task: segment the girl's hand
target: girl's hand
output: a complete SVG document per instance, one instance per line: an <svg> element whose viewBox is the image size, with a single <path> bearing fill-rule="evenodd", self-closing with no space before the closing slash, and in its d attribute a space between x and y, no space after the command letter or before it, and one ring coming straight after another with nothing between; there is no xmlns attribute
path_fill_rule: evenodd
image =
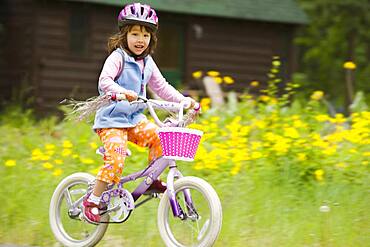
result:
<svg viewBox="0 0 370 247"><path fill-rule="evenodd" d="M185 97L182 101L184 104L184 108L187 109L193 108L197 103L195 100L190 97Z"/></svg>
<svg viewBox="0 0 370 247"><path fill-rule="evenodd" d="M138 96L135 92L130 90L126 90L124 93L126 96L126 98L129 102L137 100Z"/></svg>

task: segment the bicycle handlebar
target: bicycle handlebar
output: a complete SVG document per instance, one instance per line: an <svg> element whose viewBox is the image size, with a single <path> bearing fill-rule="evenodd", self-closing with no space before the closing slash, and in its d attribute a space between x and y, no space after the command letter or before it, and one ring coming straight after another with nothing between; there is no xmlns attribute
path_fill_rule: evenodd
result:
<svg viewBox="0 0 370 247"><path fill-rule="evenodd" d="M185 114L185 120L183 112L186 107L186 102L182 102L178 103L160 100L148 99L142 96L138 96L138 99L129 103L132 104L141 104L145 106L143 107L148 108L151 115L159 126L163 127L167 125L161 121L156 113L154 109L165 109L169 111L178 113L178 121L177 126L185 126L194 120L195 118L200 112L201 107L199 103L196 103L190 110L186 116ZM111 100L118 101L122 100L126 100L125 94L121 93L111 93L107 95L109 95Z"/></svg>

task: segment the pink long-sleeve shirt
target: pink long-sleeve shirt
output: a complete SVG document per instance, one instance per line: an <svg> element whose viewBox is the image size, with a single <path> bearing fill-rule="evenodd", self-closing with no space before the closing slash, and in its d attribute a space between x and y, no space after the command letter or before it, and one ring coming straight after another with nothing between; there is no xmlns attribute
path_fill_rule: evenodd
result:
<svg viewBox="0 0 370 247"><path fill-rule="evenodd" d="M120 53L114 50L108 57L105 62L99 78L99 88L105 92L124 93L126 89L117 84L114 80L122 69L122 57ZM153 68L153 72L148 82L149 88L160 97L165 100L174 102L178 102L183 101L185 97L181 93L168 83L161 73L156 64ZM142 72L144 68L144 63L143 59L137 60L141 70ZM123 69L124 71L124 64Z"/></svg>

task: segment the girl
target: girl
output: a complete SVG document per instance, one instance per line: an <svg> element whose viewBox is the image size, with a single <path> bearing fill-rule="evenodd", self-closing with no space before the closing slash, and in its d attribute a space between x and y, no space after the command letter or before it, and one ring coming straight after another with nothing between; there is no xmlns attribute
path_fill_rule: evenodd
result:
<svg viewBox="0 0 370 247"><path fill-rule="evenodd" d="M138 3L125 5L119 14L118 19L119 32L111 37L108 42L108 50L110 54L105 62L99 78L98 88L100 94L113 93L123 93L126 100L115 101L99 110L96 114L93 128L99 136L105 148L104 163L97 174L95 187L92 194L82 202L85 219L91 223L99 223L100 219L99 210L99 204L101 195L109 183L118 183L123 169L128 140L140 146L149 147L149 160L151 161L161 156L162 152L159 139L156 133L157 126L147 120L142 111L137 105L130 105L128 101L136 100L138 96L146 96L146 84L159 96L164 100L176 102L184 102L190 107L196 102L190 98L185 97L169 84L162 75L150 54L154 51L157 41L156 32L158 28L158 18L154 9L149 6ZM158 179L151 187L163 192L166 188Z"/></svg>

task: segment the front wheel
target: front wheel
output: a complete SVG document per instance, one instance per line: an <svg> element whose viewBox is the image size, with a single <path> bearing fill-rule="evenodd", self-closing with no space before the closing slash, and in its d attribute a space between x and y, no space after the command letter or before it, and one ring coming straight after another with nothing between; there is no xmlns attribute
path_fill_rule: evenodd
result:
<svg viewBox="0 0 370 247"><path fill-rule="evenodd" d="M81 207L83 197L86 195L89 183L95 179L92 175L85 173L74 173L61 181L55 190L50 202L49 213L49 218L51 229L56 239L65 246L75 247L90 246L96 245L104 235L107 229L108 224L93 225L81 219L82 212ZM109 220L109 216L104 215L102 220L107 221Z"/></svg>
<svg viewBox="0 0 370 247"><path fill-rule="evenodd" d="M182 219L173 216L167 192L165 193L160 202L158 209L158 226L161 237L167 246L172 247L195 246L204 247L213 245L217 238L220 232L222 223L222 207L218 196L214 189L205 180L195 177L183 177L174 182L174 188L177 200L186 217ZM190 192L192 205L184 195Z"/></svg>

